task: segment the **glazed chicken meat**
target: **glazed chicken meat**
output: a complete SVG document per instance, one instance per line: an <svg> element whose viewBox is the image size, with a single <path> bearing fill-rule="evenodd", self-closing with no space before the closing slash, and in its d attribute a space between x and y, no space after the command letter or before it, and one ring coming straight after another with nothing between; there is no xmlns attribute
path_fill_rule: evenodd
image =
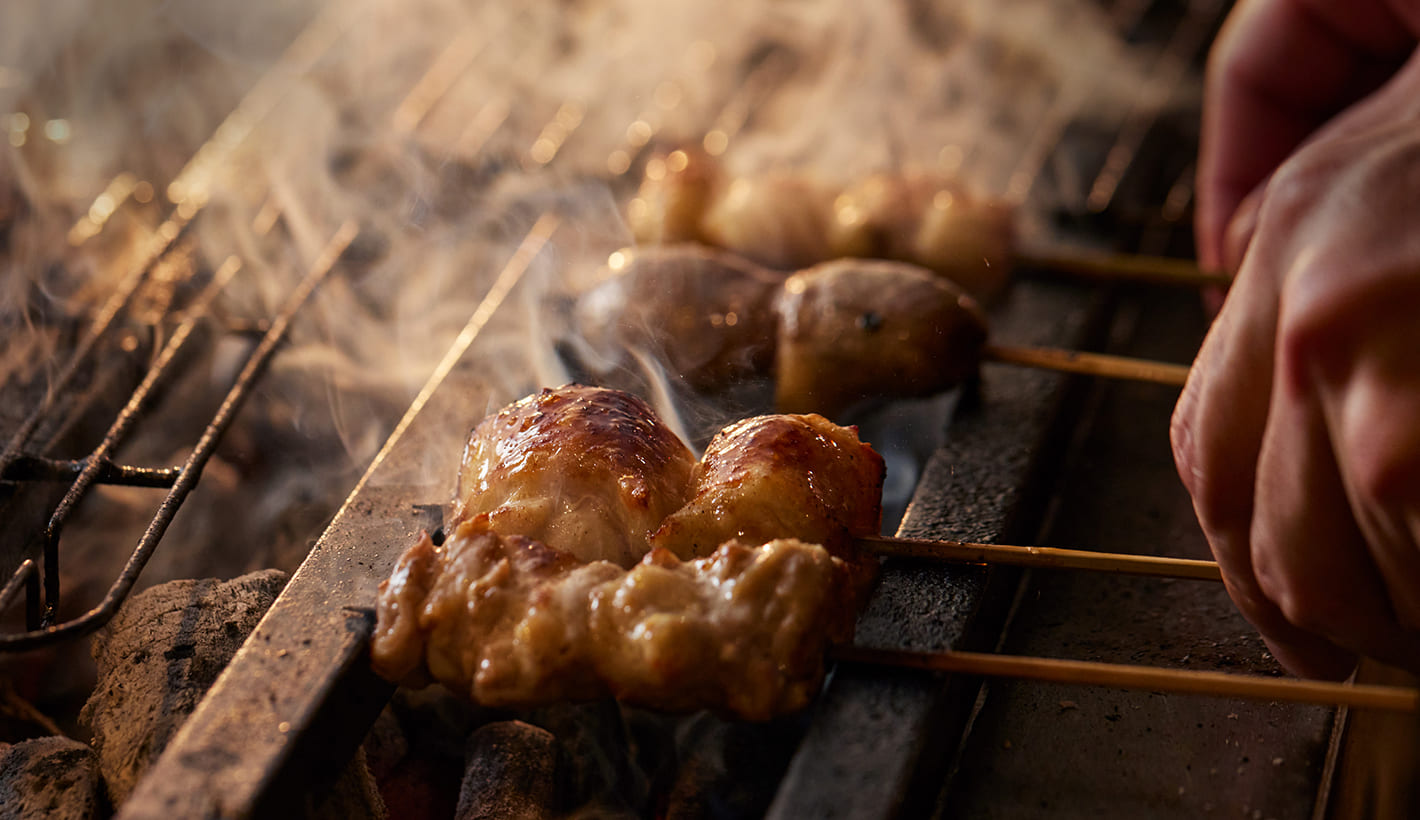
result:
<svg viewBox="0 0 1420 820"><path fill-rule="evenodd" d="M855 609L843 603L848 596L842 562L820 546L785 538L754 547L732 542L719 547L708 557L684 563L666 550L654 550L629 571L604 560L583 564L567 553L519 536L503 537L465 521L440 548L424 537L404 555L380 595L373 654L377 671L391 680L418 682L430 677L486 706L521 707L610 696L633 704L677 712L709 708L744 719L761 720L804 707L817 691L823 677L822 655L829 641L849 638Z"/></svg>
<svg viewBox="0 0 1420 820"><path fill-rule="evenodd" d="M785 278L739 257L700 245L684 244L620 250L599 278L600 283L579 299L576 308L577 323L592 346L605 359L615 359L621 350L635 350L657 358L697 390L709 392L726 388L737 381L768 371L773 361L776 328L772 305Z"/></svg>
<svg viewBox="0 0 1420 820"><path fill-rule="evenodd" d="M880 501L885 471L883 457L859 439L854 428L839 426L818 415L763 415L732 424L714 436L694 470L691 498L685 505L668 516L649 538L653 547L664 548L683 558L703 556L725 541L759 543L786 535L824 545L836 554L851 555L851 537L877 534L881 525Z"/></svg>
<svg viewBox="0 0 1420 820"><path fill-rule="evenodd" d="M949 280L911 263L853 258L825 262L790 275L770 273L728 254L689 244L623 251L623 266L580 298L577 331L600 346L605 360L616 361L613 348L648 350L693 389L720 390L747 377L773 378L777 411L835 416L862 399L920 397L947 390L975 375L988 330L986 314L974 299Z"/></svg>
<svg viewBox="0 0 1420 820"><path fill-rule="evenodd" d="M822 684L824 651L830 642L848 640L873 559L856 557L852 537L877 533L881 518L882 459L850 429L816 416L763 416L732 425L717 436L696 464L642 401L619 391L571 385L518 401L475 428L462 469L452 522L441 545L425 534L400 558L390 578L380 585L372 658L376 670L390 680L422 685L433 680L488 706L522 706L612 696L637 704L675 711L707 708L748 719L764 719L803 707Z"/></svg>
<svg viewBox="0 0 1420 820"><path fill-rule="evenodd" d="M639 193L627 204L628 223L638 243L701 242L735 252L764 265L789 271L841 257L881 258L917 264L951 279L979 300L989 302L1001 292L1010 277L1014 238L1014 211L1006 203L975 195L955 179L933 172L877 173L843 186L808 174L771 171L751 176L727 175L718 160L695 148L678 149L649 163Z"/></svg>
<svg viewBox="0 0 1420 820"><path fill-rule="evenodd" d="M620 391L572 385L521 399L480 423L472 433L464 451L453 508L453 522L471 521L493 532L536 539L566 551L582 561L607 560L624 567L632 566L648 550L647 537L662 520L686 501L694 457L688 448L640 398Z"/></svg>

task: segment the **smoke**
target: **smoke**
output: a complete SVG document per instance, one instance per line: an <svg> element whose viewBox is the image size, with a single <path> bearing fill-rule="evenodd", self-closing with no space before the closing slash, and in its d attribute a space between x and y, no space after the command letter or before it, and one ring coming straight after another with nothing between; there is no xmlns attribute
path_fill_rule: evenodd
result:
<svg viewBox="0 0 1420 820"><path fill-rule="evenodd" d="M162 466L180 462L252 343L233 327L261 327L316 261L340 224L352 219L360 229L340 269L317 293L175 529L144 581L295 566L541 214L561 213L561 227L470 350L482 382L466 406L472 415L573 375L554 341L567 331L565 307L612 251L630 242L620 213L647 147L698 142L712 131L732 172L748 173L789 166L845 181L872 171L930 168L954 171L983 193L1002 193L1035 126L1052 111L1107 121L1136 107L1165 105L1173 91L1149 80L1149 57L1122 43L1096 5L1086 0L965 0L950 4L817 0L672 3L643 0L538 0L517 4L438 0L251 0L237 5L210 0L16 0L0 7L0 204L0 242L0 309L11 337L0 367L7 389L56 371L68 348L54 324L91 318L179 202L192 211L190 275L199 280L233 254L243 267L218 301L210 345L122 452L123 458ZM106 533L66 565L93 567L102 587L156 503L153 491L104 489L82 511ZM469 418L447 419L448 439L411 480L448 489ZM679 404L688 430L724 419L726 409ZM1070 207L1083 192L1063 190L1044 207ZM653 380L668 402L687 398Z"/></svg>

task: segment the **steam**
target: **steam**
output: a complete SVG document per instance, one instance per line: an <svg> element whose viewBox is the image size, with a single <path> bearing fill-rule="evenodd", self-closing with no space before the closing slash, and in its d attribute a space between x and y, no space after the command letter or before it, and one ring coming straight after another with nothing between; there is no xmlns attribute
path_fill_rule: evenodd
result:
<svg viewBox="0 0 1420 820"><path fill-rule="evenodd" d="M90 316L179 198L200 209L190 235L198 274L237 254L244 266L217 309L223 325L257 324L270 316L346 219L361 226L341 272L317 293L195 498L241 519L184 512L169 537L190 547L163 550L143 581L277 566L290 570L376 450L539 215L556 209L564 224L472 350L488 374L480 400L487 409L574 375L553 342L567 331L565 306L612 251L630 241L619 214L646 146L697 142L713 131L727 166L741 174L789 165L845 180L877 170L944 167L985 193L1003 193L1025 136L1053 106L1105 121L1133 108L1165 105L1172 90L1146 82L1148 59L1119 42L1095 5L1081 0L967 0L951 5L814 0L792 3L533 0L519 5L441 0L252 0L237 5L209 0L23 0L0 7L0 195L23 204L0 212L0 309L11 337L0 366L8 385L54 371L66 348L47 320ZM157 465L176 463L211 409L251 342L226 334L167 401L123 457ZM141 527L155 502L150 491L105 489L84 514L96 522ZM431 458L420 480L446 492L461 439L476 418L447 419L449 457ZM650 384L677 409L692 440L698 422L723 420L726 409L684 405L685 397L654 377ZM206 156L201 194L169 187L193 158ZM260 115L231 128L230 115L264 87ZM69 565L112 564L112 538ZM122 173L131 176L122 197L102 197ZM1084 192L1064 190L1046 207L1068 206Z"/></svg>

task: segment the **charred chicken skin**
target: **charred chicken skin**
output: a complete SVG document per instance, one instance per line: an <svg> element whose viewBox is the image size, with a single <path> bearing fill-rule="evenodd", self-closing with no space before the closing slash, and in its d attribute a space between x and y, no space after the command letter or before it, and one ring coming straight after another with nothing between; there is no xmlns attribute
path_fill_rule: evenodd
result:
<svg viewBox="0 0 1420 820"><path fill-rule="evenodd" d="M577 325L594 348L611 358L617 350L640 350L658 358L696 390L711 392L766 371L772 366L776 330L772 307L785 276L770 272L742 258L700 245L667 245L622 250L616 256L616 266L608 266L601 283L577 300Z"/></svg>
<svg viewBox="0 0 1420 820"><path fill-rule="evenodd" d="M463 454L453 512L454 522L471 521L495 533L533 538L569 552L580 561L606 560L629 568L648 550L647 535L686 500L694 455L641 398L619 391L573 384L524 398L483 421L473 431Z"/></svg>
<svg viewBox="0 0 1420 820"><path fill-rule="evenodd" d="M915 266L897 262L845 259L822 264L793 275L784 285L776 308L779 316L775 366L776 408L783 412L818 412L834 414L858 401L873 396L915 397L931 395L956 386L976 373L987 332L986 316L973 299L950 282Z"/></svg>
<svg viewBox="0 0 1420 820"><path fill-rule="evenodd" d="M975 300L950 281L910 263L862 259L838 259L786 276L776 276L725 253L687 244L620 251L630 262L579 300L579 329L611 359L616 346L650 351L693 388L718 391L744 378L773 376L777 411L837 415L859 400L871 397L920 397L950 389L976 373L987 332L987 317Z"/></svg>
<svg viewBox="0 0 1420 820"><path fill-rule="evenodd" d="M821 686L825 646L849 639L871 560L854 557L851 536L878 532L884 461L850 429L816 416L763 416L732 425L715 437L701 463L656 470L652 460L680 450L636 440L653 416L640 400L617 392L573 385L520 400L479 425L470 442L449 537L437 547L426 533L405 553L379 591L372 657L376 670L390 680L419 685L436 680L486 706L525 706L611 695L631 703L675 711L705 708L756 721L803 707ZM592 552L635 553L627 544L645 545L647 509L670 509L653 532L654 548L628 565L596 557ZM522 523L565 541L562 547L508 529ZM588 532L599 548L578 551L577 534ZM593 429L565 439L556 430L561 427ZM590 493L597 499L589 508L572 502ZM604 462L598 473L586 465L588 458ZM598 475L611 487L593 493Z"/></svg>
<svg viewBox="0 0 1420 820"><path fill-rule="evenodd" d="M881 525L881 492L886 469L882 457L859 439L855 428L835 425L822 415L762 415L730 425L714 437L694 469L691 499L666 518L650 539L652 546L667 550L684 559L706 555L724 542L759 543L787 535L822 545L839 555L851 554L852 536L877 534Z"/></svg>

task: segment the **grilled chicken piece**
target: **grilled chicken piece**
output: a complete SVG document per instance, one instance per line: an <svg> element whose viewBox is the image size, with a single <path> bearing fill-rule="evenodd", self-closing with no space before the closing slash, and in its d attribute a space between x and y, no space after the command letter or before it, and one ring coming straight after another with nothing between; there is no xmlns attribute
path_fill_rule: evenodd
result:
<svg viewBox="0 0 1420 820"><path fill-rule="evenodd" d="M648 173L639 195L628 205L628 218L638 242L649 243L700 241L735 252L768 267L791 270L842 257L880 258L913 263L948 277L982 302L990 302L1003 290L1011 274L1014 239L1014 210L1006 203L974 195L956 180L939 174L916 172L874 174L845 188L803 174L775 173L724 180L716 160L697 149L687 149L648 164Z"/></svg>
<svg viewBox="0 0 1420 820"><path fill-rule="evenodd" d="M951 388L977 372L980 352L988 333L985 314L973 299L950 282L920 267L898 262L846 259L825 263L795 274L786 281L778 303L779 335L776 350L776 408L783 412L816 412L833 415L863 399L874 396L912 397L929 395Z"/></svg>
<svg viewBox="0 0 1420 820"><path fill-rule="evenodd" d="M628 204L627 217L632 234L639 243L668 244L702 240L701 223L707 209L722 185L719 163L697 146L672 151L663 156L654 157L647 162L645 175L635 198Z"/></svg>
<svg viewBox="0 0 1420 820"><path fill-rule="evenodd" d="M918 264L950 279L976 298L989 302L999 295L1010 278L1013 235L1013 210L1004 203L973 197L958 184L941 176L917 173L901 175L876 174L838 195L829 231L835 256L888 259Z"/></svg>
<svg viewBox="0 0 1420 820"><path fill-rule="evenodd" d="M474 430L464 452L454 504L453 522L470 521L499 534L528 536L564 550L584 562L604 560L629 568L647 551L647 536L665 516L685 503L694 459L688 448L641 399L620 391L569 384L520 400L480 423Z"/></svg>
<svg viewBox="0 0 1420 820"><path fill-rule="evenodd" d="M619 351L640 349L650 353L693 388L707 392L720 390L744 379L767 373L772 364L776 330L772 303L785 278L738 257L692 243L621 250L615 256L619 265L606 271L602 282L579 298L576 309L577 326L595 350L609 359L620 359Z"/></svg>
<svg viewBox="0 0 1420 820"><path fill-rule="evenodd" d="M849 639L855 610L843 607L844 564L820 546L779 539L756 548L726 543L707 558L683 563L664 550L654 550L629 571L603 560L581 565L572 556L527 538L498 536L468 520L439 548L426 535L403 555L390 579L381 584L372 652L375 669L389 680L420 684L430 677L486 706L522 707L611 695L631 703L675 712L707 708L748 720L762 720L804 707L822 685L824 651L829 641Z"/></svg>
<svg viewBox="0 0 1420 820"><path fill-rule="evenodd" d="M793 270L833 257L828 230L836 191L812 177L772 174L737 178L724 187L718 195L710 199L701 223L701 235L707 243L733 251L761 264L783 270Z"/></svg>
<svg viewBox="0 0 1420 820"><path fill-rule="evenodd" d="M693 496L685 506L668 516L651 537L652 546L668 550L683 559L705 555L727 541L758 543L775 538L794 538L823 545L836 555L852 557L852 536L877 534L881 525L881 492L886 467L880 455L858 438L856 428L836 425L822 416L812 415L766 415L745 420L725 428L712 439L694 472Z"/></svg>

